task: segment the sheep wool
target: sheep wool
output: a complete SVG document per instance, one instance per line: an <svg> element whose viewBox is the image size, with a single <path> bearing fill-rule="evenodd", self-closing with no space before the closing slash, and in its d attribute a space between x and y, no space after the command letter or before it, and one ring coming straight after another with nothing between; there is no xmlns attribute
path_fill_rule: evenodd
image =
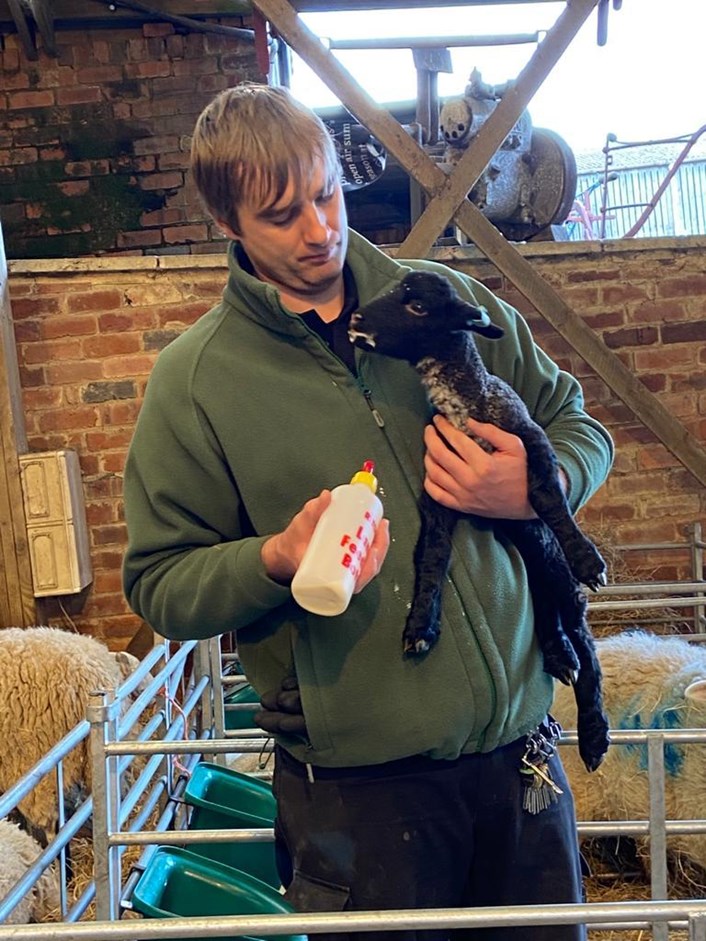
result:
<svg viewBox="0 0 706 941"><path fill-rule="evenodd" d="M39 844L15 824L3 818L0 822L0 858L3 862L0 866L0 900L3 900L12 888L34 862L41 851ZM46 916L59 909L59 882L56 867L53 863L40 877L31 891L27 893L5 920L4 924L24 924L45 920Z"/></svg>
<svg viewBox="0 0 706 941"><path fill-rule="evenodd" d="M91 637L47 627L19 628L0 629L0 699L5 705L0 712L0 793L6 791L78 723L84 719L89 695L97 689L115 689L135 669L140 661L126 653L113 653L102 643ZM18 806L32 832L51 838L58 816L55 775L47 774ZM65 792L81 798L89 791L91 771L86 740L64 759Z"/></svg>
<svg viewBox="0 0 706 941"><path fill-rule="evenodd" d="M641 631L630 631L595 642L603 677L604 700L611 730L706 729L706 649L680 638L660 637ZM642 744L612 744L600 769L590 775L586 772L574 746L561 747L561 756L574 794L578 820L631 820L648 818L649 788L647 765L647 746ZM665 745L665 785L667 819L702 819L704 815L704 783L706 779L706 750L703 744L670 744ZM706 836L700 835L668 836L669 853L681 854L706 869ZM576 729L576 712L571 691L557 684L552 712L565 729Z"/></svg>

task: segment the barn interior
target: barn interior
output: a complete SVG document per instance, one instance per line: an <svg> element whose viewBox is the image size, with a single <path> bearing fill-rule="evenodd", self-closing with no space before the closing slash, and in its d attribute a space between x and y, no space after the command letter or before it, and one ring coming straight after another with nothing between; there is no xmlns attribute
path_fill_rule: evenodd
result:
<svg viewBox="0 0 706 941"><path fill-rule="evenodd" d="M74 806L55 788L58 830L7 896L0 880L0 940L17 937L14 917L47 866L58 866L61 900L20 937L38 937L49 920L53 937L99 937L103 923L121 921L122 937L157 937L151 918L172 917L173 937L260 936L351 930L351 921L292 915L270 898L271 907L169 911L154 902L155 887L184 876L176 848L205 847L213 871L223 859L212 847L272 846L272 819L255 815L237 824L207 813L195 776L207 767L209 787L246 767L251 791L271 780L271 743L250 721L257 705L241 671L234 637L182 645L165 643L127 605L120 580L126 542L122 471L150 372L159 353L219 301L227 274L226 240L200 202L188 167L191 136L197 115L217 92L245 81L289 85L294 53L332 90L340 105L318 109L338 144L350 225L394 258L429 258L475 278L522 313L540 347L583 386L588 411L606 426L617 448L612 473L578 518L608 561L608 585L589 599L589 623L599 640L637 629L691 645L697 678L706 630L703 523L706 517L706 286L703 182L706 164L688 162L706 126L672 142L669 160L622 216L623 144L607 137L601 163L583 175L570 145L552 129L532 125L532 99L588 23L598 45L609 43L622 0L551 0L552 27L514 40L532 46L524 68L502 85L488 85L480 74L458 76L459 95L440 97L438 75L450 72L450 48L507 43L509 35L474 35L473 16L488 0L417 2L415 8L458 8L460 37L321 41L300 13L400 10L412 4L393 0L0 0L0 630L41 625L96 639L112 653L126 652L142 664L127 682L87 701L88 718L36 768L22 767L15 786L0 785L0 821L21 809L42 775L62 776L76 750L90 746L91 790ZM706 938L706 854L698 865L703 815L675 803L672 758L696 768L706 740L702 715L694 704L688 729L659 714L613 731L614 747L638 755L647 785L640 813L611 819L580 818L591 939ZM374 99L339 62L337 52L367 43L381 50L406 44L418 75L415 100ZM693 227L686 235L652 229L677 174L689 171ZM434 915L423 927L494 924L492 912ZM506 916L523 926L534 914L519 908ZM495 0L508 14L529 0Z"/></svg>

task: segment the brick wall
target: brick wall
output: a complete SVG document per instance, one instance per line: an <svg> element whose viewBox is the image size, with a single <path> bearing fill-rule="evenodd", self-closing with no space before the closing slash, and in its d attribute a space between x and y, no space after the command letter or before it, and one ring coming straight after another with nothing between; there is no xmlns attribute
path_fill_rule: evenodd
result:
<svg viewBox="0 0 706 941"><path fill-rule="evenodd" d="M115 647L126 645L140 624L128 611L120 591L120 563L125 544L122 498L122 473L126 452L150 369L159 350L219 299L225 277L224 257L212 257L83 259L10 263L10 286L30 451L75 447L81 460L95 580L80 607L70 599L61 599L79 629L107 639ZM521 250L623 360L700 441L706 443L706 282L703 263L706 238L674 240L643 240L603 244L546 243L524 246ZM563 366L582 379L589 410L607 424L617 443L616 467L607 483L582 514L584 522L603 544L685 541L685 527L697 520L706 523L706 494L701 486L584 364L485 259L463 248L443 255L448 262L477 276L527 314L540 344ZM688 577L687 554L677 553L638 554L633 564L641 566L646 578ZM59 607L49 611L61 623Z"/></svg>
<svg viewBox="0 0 706 941"><path fill-rule="evenodd" d="M142 27L83 30L58 30L56 36L58 55L52 58L40 49L38 61L28 61L17 34L0 35L0 214L8 258L59 258L100 254L169 254L223 252L222 241L201 206L187 171L192 128L200 111L220 90L247 80L264 81L257 67L253 43L224 34L179 32L169 23L145 23ZM239 27L251 25L241 17L229 17L224 25Z"/></svg>

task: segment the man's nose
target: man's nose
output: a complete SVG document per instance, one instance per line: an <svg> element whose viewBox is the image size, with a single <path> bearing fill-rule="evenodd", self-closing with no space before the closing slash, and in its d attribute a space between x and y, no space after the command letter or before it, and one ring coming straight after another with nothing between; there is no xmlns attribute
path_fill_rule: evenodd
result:
<svg viewBox="0 0 706 941"><path fill-rule="evenodd" d="M324 244L328 239L330 231L326 214L324 209L312 203L307 209L303 216L305 231L305 237L309 242L317 244Z"/></svg>

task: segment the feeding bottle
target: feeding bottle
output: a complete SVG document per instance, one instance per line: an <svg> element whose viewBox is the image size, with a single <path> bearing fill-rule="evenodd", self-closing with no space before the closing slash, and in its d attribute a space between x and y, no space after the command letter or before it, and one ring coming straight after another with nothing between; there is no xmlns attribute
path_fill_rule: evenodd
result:
<svg viewBox="0 0 706 941"><path fill-rule="evenodd" d="M292 595L300 606L315 614L330 616L342 613L348 606L362 565L373 540L376 528L382 516L382 503L376 495L377 485L373 462L366 460L362 469L355 474L349 484L341 485L332 490L330 504L321 516L291 584Z"/></svg>

